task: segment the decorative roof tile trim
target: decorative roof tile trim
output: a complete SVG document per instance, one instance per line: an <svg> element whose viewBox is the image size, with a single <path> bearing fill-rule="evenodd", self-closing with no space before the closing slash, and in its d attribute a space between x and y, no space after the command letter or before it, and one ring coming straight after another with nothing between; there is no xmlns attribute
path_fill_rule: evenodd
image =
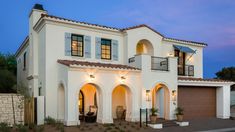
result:
<svg viewBox="0 0 235 132"><path fill-rule="evenodd" d="M41 14L41 18L45 17L50 18L58 19L61 20L73 22L81 24L84 24L89 26L93 26L109 29L116 30L120 31L120 29L118 28L106 26L102 25L89 23L85 22L77 21L78 20L73 20L69 19L56 16L45 14Z"/></svg>
<svg viewBox="0 0 235 132"><path fill-rule="evenodd" d="M168 38L166 37L163 39L168 40L177 41L181 42L190 43L196 44L204 46L209 46L205 43L199 42L186 40L178 39L172 38Z"/></svg>
<svg viewBox="0 0 235 132"><path fill-rule="evenodd" d="M149 25L142 24L140 25L138 25L134 26L121 29L121 31L129 30L143 27L149 28L149 29L163 37L165 36L154 29L148 26Z"/></svg>
<svg viewBox="0 0 235 132"><path fill-rule="evenodd" d="M15 54L15 56L17 56L27 43L27 42L29 39L29 37L27 35L26 37L20 46L17 50Z"/></svg>
<svg viewBox="0 0 235 132"><path fill-rule="evenodd" d="M97 24L93 24L91 23L78 21L60 17L52 15L45 14L41 14L41 17L35 25L36 26L40 21L43 17L52 18L60 20L68 21L77 23L81 24L85 24L85 25L98 27L108 29L114 30L122 32L124 32L124 31L138 28L145 27L149 28L149 29L163 37L163 39L168 40L183 42L188 43L199 44L197 45L207 46L207 44L205 43L192 41L179 39L165 37L164 35L152 28L145 24L138 25L130 27L124 28L119 28L106 26Z"/></svg>
<svg viewBox="0 0 235 132"><path fill-rule="evenodd" d="M92 62L84 61L68 60L57 60L58 63L68 66L75 65L86 66L97 67L110 68L119 69L134 70L141 70L138 68L132 67L127 65L115 64L106 63Z"/></svg>
<svg viewBox="0 0 235 132"><path fill-rule="evenodd" d="M206 82L204 81L209 82L224 82L227 83L225 82L232 83L234 82L228 80L214 79L208 79L198 78L184 77L178 77L178 80L185 81L195 81Z"/></svg>

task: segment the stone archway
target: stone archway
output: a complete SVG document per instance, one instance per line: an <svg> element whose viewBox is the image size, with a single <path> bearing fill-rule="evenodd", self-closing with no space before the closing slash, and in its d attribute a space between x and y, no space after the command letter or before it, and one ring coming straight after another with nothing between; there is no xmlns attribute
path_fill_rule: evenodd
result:
<svg viewBox="0 0 235 132"><path fill-rule="evenodd" d="M123 111L123 116L121 117L125 118L126 121L130 121L131 120L132 104L132 94L131 90L128 86L124 85L119 85L115 87L112 92L112 115L113 119L117 119L118 115L117 115L116 111L118 107L121 108L118 106L124 107L122 108L126 111Z"/></svg>
<svg viewBox="0 0 235 132"><path fill-rule="evenodd" d="M82 113L79 112L79 110L78 108L79 118L81 117L79 116L83 116L86 115L90 110L91 112L91 107L95 107L96 108L96 112L93 114L95 114L97 118L96 119L98 120L100 116L101 118L102 112L102 93L100 87L98 85L91 83L87 83L82 86L77 94L77 103L79 109L80 108L79 105L82 105L83 105L84 112ZM82 98L84 99L82 104L81 103L81 101L79 104L79 99L81 99L81 97L79 96L83 96ZM82 92L82 95L81 94Z"/></svg>
<svg viewBox="0 0 235 132"><path fill-rule="evenodd" d="M57 105L58 108L56 109L58 110L57 115L57 119L61 121L64 121L65 117L65 89L63 84L61 84L63 83L59 84L57 96L58 100Z"/></svg>
<svg viewBox="0 0 235 132"><path fill-rule="evenodd" d="M152 90L152 107L157 108L158 110L158 117L160 118L169 119L170 117L170 92L167 86L163 84L157 84Z"/></svg>
<svg viewBox="0 0 235 132"><path fill-rule="evenodd" d="M149 40L143 39L139 41L136 46L136 55L145 54L147 54L153 56L154 54L154 50L153 46Z"/></svg>

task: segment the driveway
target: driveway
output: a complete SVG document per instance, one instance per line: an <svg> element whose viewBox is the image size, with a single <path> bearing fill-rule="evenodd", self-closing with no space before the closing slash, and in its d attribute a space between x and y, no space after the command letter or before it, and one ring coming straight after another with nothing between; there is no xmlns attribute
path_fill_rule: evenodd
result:
<svg viewBox="0 0 235 132"><path fill-rule="evenodd" d="M164 128L161 130L158 131L169 132L175 131L179 132L183 132L200 131L205 131L219 129L229 128L233 128L234 130L235 124L235 120L225 119L210 118L208 119L199 119L191 120L189 121L190 125L186 127L172 127ZM154 129L153 131L155 131Z"/></svg>

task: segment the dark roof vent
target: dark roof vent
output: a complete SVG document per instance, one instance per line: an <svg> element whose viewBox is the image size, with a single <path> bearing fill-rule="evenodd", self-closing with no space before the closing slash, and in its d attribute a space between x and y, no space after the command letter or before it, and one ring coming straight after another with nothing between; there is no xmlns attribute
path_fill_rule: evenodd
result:
<svg viewBox="0 0 235 132"><path fill-rule="evenodd" d="M33 9L44 10L43 5L39 4L35 4L33 8Z"/></svg>

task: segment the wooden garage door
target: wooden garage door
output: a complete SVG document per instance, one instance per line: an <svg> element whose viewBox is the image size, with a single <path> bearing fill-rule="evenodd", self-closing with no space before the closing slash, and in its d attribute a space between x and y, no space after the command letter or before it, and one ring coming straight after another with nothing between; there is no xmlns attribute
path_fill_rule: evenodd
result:
<svg viewBox="0 0 235 132"><path fill-rule="evenodd" d="M206 118L211 117L215 117L216 115L216 88L212 87L203 87L179 86L178 89L178 104L179 106L184 108L184 118L187 119Z"/></svg>

